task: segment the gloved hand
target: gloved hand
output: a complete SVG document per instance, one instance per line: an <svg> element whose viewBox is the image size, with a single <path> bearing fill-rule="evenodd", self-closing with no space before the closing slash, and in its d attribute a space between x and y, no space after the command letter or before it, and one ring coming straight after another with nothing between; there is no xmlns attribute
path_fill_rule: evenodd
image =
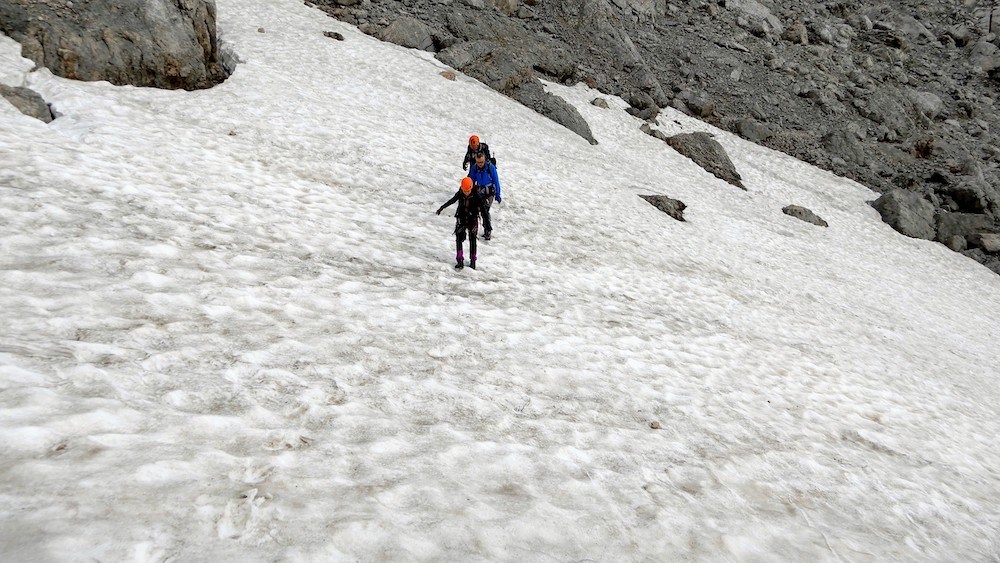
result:
<svg viewBox="0 0 1000 563"><path fill-rule="evenodd" d="M502 202L501 196L500 198L499 193L496 197L497 204Z"/></svg>
<svg viewBox="0 0 1000 563"><path fill-rule="evenodd" d="M469 163L467 162L469 161L465 161L464 163L463 161L463 170L468 170Z"/></svg>

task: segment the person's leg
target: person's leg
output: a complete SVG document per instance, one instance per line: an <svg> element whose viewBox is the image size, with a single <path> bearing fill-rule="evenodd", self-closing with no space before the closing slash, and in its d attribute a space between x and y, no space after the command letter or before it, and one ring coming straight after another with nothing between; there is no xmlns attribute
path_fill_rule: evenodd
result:
<svg viewBox="0 0 1000 563"><path fill-rule="evenodd" d="M466 235L464 226L457 222L455 231L456 237L456 267L463 267L464 265L463 243Z"/></svg>
<svg viewBox="0 0 1000 563"><path fill-rule="evenodd" d="M489 195L484 200L481 212L483 218L484 238L489 239L491 235L492 229L490 210L491 205L494 199L494 195Z"/></svg>
<svg viewBox="0 0 1000 563"><path fill-rule="evenodd" d="M470 231L469 241L470 259L470 266L473 270L476 268L477 252L477 243L478 223L477 219L477 224L472 227Z"/></svg>

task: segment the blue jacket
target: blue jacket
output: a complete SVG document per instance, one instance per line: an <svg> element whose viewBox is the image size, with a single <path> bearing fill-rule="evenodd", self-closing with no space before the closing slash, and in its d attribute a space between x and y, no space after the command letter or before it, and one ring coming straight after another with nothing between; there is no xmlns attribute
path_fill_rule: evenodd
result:
<svg viewBox="0 0 1000 563"><path fill-rule="evenodd" d="M475 186L493 186L495 190L495 195L498 202L502 202L501 195L501 187L495 166L491 163L487 161L481 169L477 164L473 164L470 168L468 175L473 181Z"/></svg>

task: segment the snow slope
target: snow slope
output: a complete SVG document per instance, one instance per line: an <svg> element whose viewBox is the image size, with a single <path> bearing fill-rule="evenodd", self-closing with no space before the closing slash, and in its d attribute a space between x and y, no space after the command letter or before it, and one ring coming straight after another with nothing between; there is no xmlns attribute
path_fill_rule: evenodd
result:
<svg viewBox="0 0 1000 563"><path fill-rule="evenodd" d="M381 43L293 0L218 0L220 35L242 62L228 82L205 92L177 92L68 81L31 68L13 41L0 35L0 81L37 89L63 116L47 126L0 102L0 559L12 561L541 560L988 560L1000 556L1000 277L938 244L900 237L867 204L875 195L863 187L666 110L658 125L666 133L709 129L724 144L744 178L748 193L717 180L640 129L618 98L607 111L588 104L596 93L582 87L550 87L580 109L600 143L596 146L464 76L449 82L431 55ZM479 271L453 271L452 213L433 214L458 186L466 136L480 134L497 155L505 200L494 207L495 240L480 243ZM653 192L684 200L688 222L676 222L636 196ZM825 230L781 214L792 203L808 207L831 223ZM322 36L339 30L343 43Z"/></svg>

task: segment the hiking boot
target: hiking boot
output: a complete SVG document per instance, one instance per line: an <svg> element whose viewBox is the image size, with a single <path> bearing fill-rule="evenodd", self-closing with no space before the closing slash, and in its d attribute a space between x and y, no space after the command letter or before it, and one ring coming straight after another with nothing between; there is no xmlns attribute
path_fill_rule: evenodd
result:
<svg viewBox="0 0 1000 563"><path fill-rule="evenodd" d="M491 238L491 232L486 232L484 235L484 239L486 240L490 240Z"/></svg>
<svg viewBox="0 0 1000 563"><path fill-rule="evenodd" d="M475 269L476 269L476 262L475 260L471 260L470 264L470 268Z"/></svg>
<svg viewBox="0 0 1000 563"><path fill-rule="evenodd" d="M458 260L455 266L454 265L455 269L463 269L464 267L464 261L462 260Z"/></svg>

